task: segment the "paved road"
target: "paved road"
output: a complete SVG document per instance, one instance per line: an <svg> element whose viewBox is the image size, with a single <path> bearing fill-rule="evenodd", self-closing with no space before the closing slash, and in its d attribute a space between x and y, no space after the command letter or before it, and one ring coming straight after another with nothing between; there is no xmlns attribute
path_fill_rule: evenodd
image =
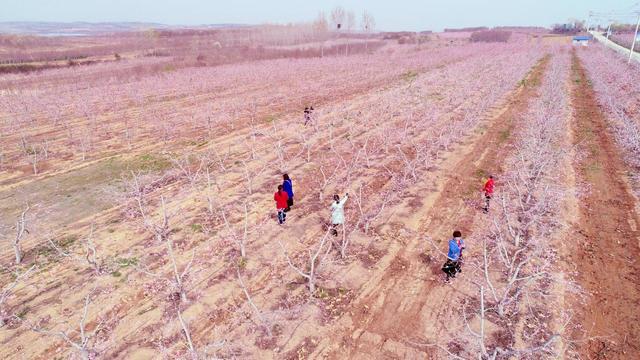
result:
<svg viewBox="0 0 640 360"><path fill-rule="evenodd" d="M604 36L598 32L594 31L590 31L590 34L594 36L595 39L602 43L606 46L623 55L627 58L629 57L629 49L619 45L608 39ZM632 56L632 59L640 63L640 55L637 51L640 45L636 44L636 48Z"/></svg>

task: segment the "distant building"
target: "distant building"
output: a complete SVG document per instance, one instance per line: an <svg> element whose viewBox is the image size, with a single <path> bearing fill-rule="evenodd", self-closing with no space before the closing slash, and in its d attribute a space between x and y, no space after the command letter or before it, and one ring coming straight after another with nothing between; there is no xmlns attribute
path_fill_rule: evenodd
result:
<svg viewBox="0 0 640 360"><path fill-rule="evenodd" d="M584 46L588 46L589 40L592 38L589 36L574 36L572 42L574 46L580 46L578 45Z"/></svg>

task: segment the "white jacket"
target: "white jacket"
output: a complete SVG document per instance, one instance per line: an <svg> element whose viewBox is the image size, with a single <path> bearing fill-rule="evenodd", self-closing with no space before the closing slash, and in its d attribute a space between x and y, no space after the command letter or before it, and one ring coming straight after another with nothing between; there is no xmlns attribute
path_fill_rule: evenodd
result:
<svg viewBox="0 0 640 360"><path fill-rule="evenodd" d="M344 205L348 198L348 195L344 195L346 196L343 198L338 202L333 201L331 205L331 212L332 210L331 218L332 224L343 224L345 220L344 215Z"/></svg>

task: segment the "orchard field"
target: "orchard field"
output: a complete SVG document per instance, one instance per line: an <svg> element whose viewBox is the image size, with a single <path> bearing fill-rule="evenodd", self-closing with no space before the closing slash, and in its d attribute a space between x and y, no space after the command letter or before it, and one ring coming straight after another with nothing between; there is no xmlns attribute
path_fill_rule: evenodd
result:
<svg viewBox="0 0 640 360"><path fill-rule="evenodd" d="M254 46L240 43L236 35L212 38L186 33L190 47L170 36L102 38L43 42L35 39L19 52L12 41L0 42L3 66L12 66L0 74L0 359L308 358L491 359L637 359L640 355L640 236L638 232L640 183L640 68L598 44L573 49L568 38L519 33L506 42L470 42L465 32L408 43L376 36L317 39L289 37L273 32L253 33ZM442 267L452 230L461 230L466 243L462 274L444 284ZM285 172L292 177L296 200L283 225L278 225L273 195ZM332 195L349 193L343 226L335 238L329 230ZM489 214L481 212L483 182L490 173L497 180ZM59 57L88 53L76 62L59 61ZM304 124L303 109L314 106L310 124Z"/></svg>

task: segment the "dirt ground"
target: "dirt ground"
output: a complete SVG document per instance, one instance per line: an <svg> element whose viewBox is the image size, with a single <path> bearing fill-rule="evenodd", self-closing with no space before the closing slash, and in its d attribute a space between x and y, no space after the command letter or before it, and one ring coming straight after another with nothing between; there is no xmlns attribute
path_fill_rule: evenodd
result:
<svg viewBox="0 0 640 360"><path fill-rule="evenodd" d="M451 67L466 85L473 73L459 73L473 65L476 57L453 61L388 80L363 84L352 94L336 100L319 99L321 122L332 121L330 141L326 133L311 134L309 144L316 161L304 160L304 149L289 134L311 130L296 122L299 114L290 109L270 109L269 113L280 114L288 128L276 128L275 120L250 128L245 124L215 138L207 148L227 152L219 167L230 167L216 176L221 212L227 208L231 226L226 229L218 215L207 215L204 184L194 185L174 174L147 194L149 211L157 213L160 194L166 198L173 216L170 228L180 267L189 263L189 254L200 254L188 279L188 299L182 310L199 349L222 341L226 347L211 353L224 358L302 358L402 359L441 358L432 345L435 339L466 329L452 321L464 300L476 295L468 280L471 265L452 284L444 285L440 259L453 230L461 230L466 239L490 220L478 208L483 179L493 173L499 184L504 159L514 151L519 121L525 121L534 101L538 100L542 79L552 71L553 55L543 57L522 77L543 51L519 69L518 75L489 109L483 108L471 130L455 128L462 133L452 147L446 147L381 217L386 218L367 234L354 231L348 258L331 257L319 280L317 293L310 295L303 278L290 271L281 249L286 247L296 264L304 269L307 252L323 234L328 193L356 193L358 184L368 197L396 189L388 173L399 172L401 163L384 154L375 155L370 165L338 185L322 188L322 163L335 145L333 139L348 139L354 153L361 139L372 137L381 129L379 114L386 98L398 99L390 122L399 130L402 126L415 142L433 141L433 134L416 122L399 120L429 115L432 108L444 109L430 128L456 122L456 112L473 113L473 99L455 98L457 82L446 79ZM142 168L159 175L170 167L159 146L146 144L138 150L138 156L99 158L68 173L49 174L0 188L0 200L14 200L0 205L0 212L16 213L27 197L55 198L39 216L64 228L58 244L81 257L63 259L46 246L33 247L26 257L43 268L35 283L21 288L11 305L25 319L41 320L49 329L68 329L73 338L87 284L95 284L97 295L89 310L89 332L101 318L111 321L104 352L112 358L155 358L162 348L168 357L186 354L182 331L169 305L172 294L152 273L168 269L166 250L136 217L123 218L128 203L113 196L123 184L119 174ZM584 196L571 198L575 222L566 227L563 251L568 252L567 271L576 275L585 296L569 299L578 316L572 322L583 326L563 342L578 348L582 359L636 358L640 350L640 273L636 202L626 182L627 172L583 68L574 55L570 87L572 91L573 127L565 143L575 145L575 163L565 166L574 178L566 181L585 190ZM258 148L258 155L269 167L251 161L252 141L269 145L265 137L271 130L274 137L281 136L289 159L289 173L295 175L296 202L285 226L275 225L271 196L282 172L273 147ZM71 352L59 338L40 336L15 322L10 332L0 333L0 357L17 358L16 352L44 360ZM82 240L93 235L108 272L95 277L85 264ZM249 204L247 256L240 257L230 230L242 231L241 200ZM483 71L514 60L512 53L484 58ZM251 310L237 280L242 276L259 310ZM481 97L498 92L479 83L472 93ZM183 146L185 152L202 153L206 150L196 143ZM468 244L468 259L480 257L477 244ZM255 173L248 192L244 179ZM356 212L354 195L346 210ZM344 151L343 163L355 155ZM434 93L435 84L447 83ZM87 234L95 222L96 233ZM264 327L275 335L265 336Z"/></svg>
<svg viewBox="0 0 640 360"><path fill-rule="evenodd" d="M638 224L638 214L634 211L637 199L633 196L626 179L626 167L621 158L621 152L607 129L606 120L598 106L594 91L579 60L574 53L572 72L575 145L579 155L574 165L578 180L585 193L579 202L579 221L574 227L573 235L568 246L572 251L571 259L581 285L587 294L587 301L582 305L578 323L582 323L584 333L576 336L582 357L589 359L636 359L640 351L640 312L638 308L640 301L640 254Z"/></svg>

